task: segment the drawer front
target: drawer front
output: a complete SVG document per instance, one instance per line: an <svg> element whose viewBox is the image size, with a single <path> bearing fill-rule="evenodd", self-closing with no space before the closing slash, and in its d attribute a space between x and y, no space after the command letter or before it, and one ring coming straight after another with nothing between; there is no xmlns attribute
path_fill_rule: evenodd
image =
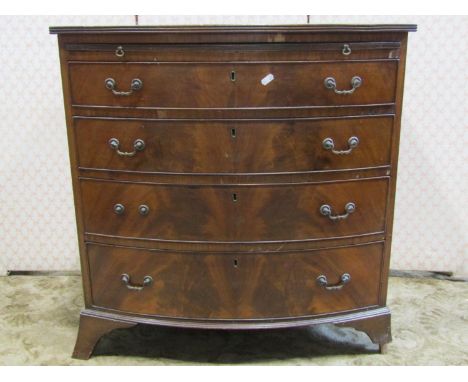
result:
<svg viewBox="0 0 468 382"><path fill-rule="evenodd" d="M287 63L160 63L73 63L69 64L71 83L72 103L76 105L104 106L176 108L223 108L325 106L393 103L395 98L395 83L398 60L383 61L324 63L291 62ZM327 82L329 88L324 84L327 78L332 79ZM352 80L358 77L362 80L357 82ZM335 93L345 91L342 95Z"/></svg>
<svg viewBox="0 0 468 382"><path fill-rule="evenodd" d="M82 180L81 184L85 229L87 233L177 241L272 241L316 239L375 233L384 231L385 208L388 184L387 178L379 179L317 184L273 186L176 186L120 183L107 181Z"/></svg>
<svg viewBox="0 0 468 382"><path fill-rule="evenodd" d="M139 314L200 319L249 319L295 317L345 311L377 305L379 289L383 244L377 243L362 246L305 252L276 254L214 254L172 253L94 245L88 244L88 251L93 300L95 306Z"/></svg>
<svg viewBox="0 0 468 382"><path fill-rule="evenodd" d="M287 61L350 60L381 59L398 58L400 54L400 42L336 42L332 43L293 43L283 44L279 43L259 44L180 44L176 45L162 44L65 44L69 60L85 61L148 62L169 62L180 61L195 62L258 61Z"/></svg>
<svg viewBox="0 0 468 382"><path fill-rule="evenodd" d="M360 168L386 165L390 163L391 137L393 118L389 117L362 118L298 121L276 121L186 122L165 120L155 121L76 119L74 123L80 167L129 171L191 173L245 173L290 172ZM138 142L143 142L144 146L139 150Z"/></svg>

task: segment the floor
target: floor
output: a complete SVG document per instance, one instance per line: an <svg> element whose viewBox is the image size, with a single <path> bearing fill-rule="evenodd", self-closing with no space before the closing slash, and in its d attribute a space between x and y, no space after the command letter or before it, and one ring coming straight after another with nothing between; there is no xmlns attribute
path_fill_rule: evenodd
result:
<svg viewBox="0 0 468 382"><path fill-rule="evenodd" d="M242 332L179 330L146 326L137 326L131 329L117 330L102 338L95 350L95 356L88 361L70 359L78 326L78 315L82 305L81 279L76 276L11 276L0 278L0 365L215 365L222 364L287 365L468 365L468 283L422 278L410 278L394 277L390 279L388 304L392 312L393 342L389 345L387 354L381 356L365 334L349 329L325 325L312 328L272 331Z"/></svg>

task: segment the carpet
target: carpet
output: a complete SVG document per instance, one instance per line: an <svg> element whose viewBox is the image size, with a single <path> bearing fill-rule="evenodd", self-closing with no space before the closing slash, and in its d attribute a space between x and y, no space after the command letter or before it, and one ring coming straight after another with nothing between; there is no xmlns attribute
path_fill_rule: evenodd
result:
<svg viewBox="0 0 468 382"><path fill-rule="evenodd" d="M365 334L350 328L339 328L329 325L295 329L240 332L177 329L139 325L130 329L115 330L102 338L96 347L93 357L87 361L75 360L71 358L79 322L79 312L83 305L80 276L11 276L0 278L0 365L236 365L468 365L468 283L422 278L410 278L392 277L389 283L388 305L392 312L392 326L393 342L389 344L387 354L381 355Z"/></svg>

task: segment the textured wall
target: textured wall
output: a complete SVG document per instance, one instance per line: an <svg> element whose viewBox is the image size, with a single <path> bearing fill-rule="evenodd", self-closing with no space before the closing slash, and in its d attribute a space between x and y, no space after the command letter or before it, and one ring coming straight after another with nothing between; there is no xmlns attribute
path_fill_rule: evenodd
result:
<svg viewBox="0 0 468 382"><path fill-rule="evenodd" d="M58 17L32 16L2 16L0 20L1 72L0 99L2 103L0 119L1 136L0 147L0 261L9 270L70 270L79 268L71 186L56 37L48 34L48 25L134 25L134 16L63 16ZM410 34L396 203L392 268L401 269L444 270L467 275L468 271L465 207L468 203L467 176L468 117L467 86L467 53L468 17L374 16L310 16L310 23L418 23L418 32ZM305 16L139 16L139 24L295 24L308 22Z"/></svg>

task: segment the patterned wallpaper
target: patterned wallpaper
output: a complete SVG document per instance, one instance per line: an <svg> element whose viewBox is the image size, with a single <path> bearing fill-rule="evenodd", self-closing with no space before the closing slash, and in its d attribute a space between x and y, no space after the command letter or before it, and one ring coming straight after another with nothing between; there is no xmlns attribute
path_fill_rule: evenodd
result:
<svg viewBox="0 0 468 382"><path fill-rule="evenodd" d="M48 25L134 25L135 16L1 16L0 21L1 70L2 74L0 121L1 134L0 149L0 273L5 270L78 270L79 264L60 77L56 37L48 34ZM392 258L391 267L397 269L442 270L468 275L467 242L468 225L465 213L467 204L468 150L467 53L468 17L394 16L310 16L310 23L418 23L418 32L410 34L403 117ZM284 24L307 23L305 16L139 16L139 24Z"/></svg>

